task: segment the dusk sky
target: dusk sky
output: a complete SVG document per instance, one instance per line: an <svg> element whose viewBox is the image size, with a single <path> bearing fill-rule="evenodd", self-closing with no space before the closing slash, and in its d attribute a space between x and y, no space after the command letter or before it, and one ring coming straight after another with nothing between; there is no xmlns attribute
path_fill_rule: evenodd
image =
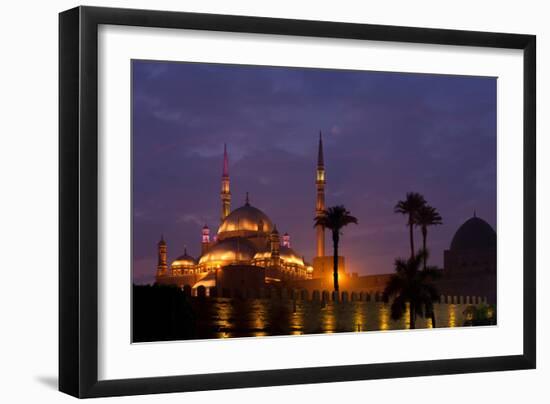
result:
<svg viewBox="0 0 550 404"><path fill-rule="evenodd" d="M133 265L134 283L153 282L156 266L157 243L162 233L167 241L169 262L182 254L185 246L193 257L199 256L201 229L206 222L214 235L219 224L223 145L227 142L233 210L243 205L248 191L251 204L265 212L282 232L290 233L292 247L310 263L314 254L315 174L319 130L323 132L327 206L342 204L358 218L359 224L345 227L341 240L341 254L345 256L347 271L371 274L392 272L395 257L406 257L409 252L406 218L393 212L394 206L409 191L420 192L442 215L444 225L429 228L428 241L432 264L443 266L443 250L447 249L456 229L475 212L496 229L496 78L275 67L132 61L133 216ZM331 240L327 234L327 253L331 253ZM417 230L416 241L420 247L421 237Z"/></svg>

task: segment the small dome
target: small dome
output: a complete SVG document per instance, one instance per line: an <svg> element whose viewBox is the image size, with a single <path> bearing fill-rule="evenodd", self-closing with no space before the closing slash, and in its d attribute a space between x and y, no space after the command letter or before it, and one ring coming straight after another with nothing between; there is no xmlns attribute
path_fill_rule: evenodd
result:
<svg viewBox="0 0 550 404"><path fill-rule="evenodd" d="M238 231L245 231L270 233L273 228L273 224L267 215L263 212L247 203L243 206L233 211L225 218L218 231L218 235L222 235L222 233Z"/></svg>
<svg viewBox="0 0 550 404"><path fill-rule="evenodd" d="M281 246L279 250L279 257L285 262L291 264L295 264L303 266L305 265L302 257L299 256L294 250L289 247ZM271 258L271 250L267 249L255 254L254 259L267 259Z"/></svg>
<svg viewBox="0 0 550 404"><path fill-rule="evenodd" d="M217 243L209 249L207 253L200 258L199 263L200 264L226 265L235 262L252 260L256 252L254 245L251 242L244 238L238 237L234 237L223 240Z"/></svg>
<svg viewBox="0 0 550 404"><path fill-rule="evenodd" d="M472 250L495 249L497 244L496 233L492 227L484 220L474 216L461 225L454 235L451 243L450 250L457 251Z"/></svg>
<svg viewBox="0 0 550 404"><path fill-rule="evenodd" d="M188 255L186 250L185 250L183 255L180 256L175 259L171 264L172 268L182 267L193 266L196 264L196 261L192 256Z"/></svg>
<svg viewBox="0 0 550 404"><path fill-rule="evenodd" d="M298 255L293 249L289 247L281 246L279 252L281 260L282 259L286 262L303 266L304 264L303 258Z"/></svg>

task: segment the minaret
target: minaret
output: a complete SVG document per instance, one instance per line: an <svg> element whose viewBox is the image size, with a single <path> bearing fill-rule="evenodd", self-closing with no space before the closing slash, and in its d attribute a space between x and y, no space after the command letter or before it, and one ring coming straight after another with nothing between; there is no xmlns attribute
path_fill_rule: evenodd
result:
<svg viewBox="0 0 550 404"><path fill-rule="evenodd" d="M272 263L274 266L278 266L280 261L280 240L278 231L276 225L275 225L270 235L270 246Z"/></svg>
<svg viewBox="0 0 550 404"><path fill-rule="evenodd" d="M201 251L201 255L205 255L208 250L210 245L210 232L209 227L205 224L202 230Z"/></svg>
<svg viewBox="0 0 550 404"><path fill-rule="evenodd" d="M158 243L158 255L157 274L166 274L167 270L168 270L167 259L167 245L163 237L163 235L161 235L161 239Z"/></svg>
<svg viewBox="0 0 550 404"><path fill-rule="evenodd" d="M318 157L316 173L316 189L317 193L316 202L316 216L319 216L325 209L325 173L323 153L323 147L321 131L319 135ZM316 252L318 257L321 257L325 255L325 232L323 226L316 226Z"/></svg>
<svg viewBox="0 0 550 404"><path fill-rule="evenodd" d="M229 215L230 211L231 194L230 191L230 183L228 171L228 158L226 145L224 143L224 149L223 166L221 186L221 200L222 204L221 213L221 223Z"/></svg>

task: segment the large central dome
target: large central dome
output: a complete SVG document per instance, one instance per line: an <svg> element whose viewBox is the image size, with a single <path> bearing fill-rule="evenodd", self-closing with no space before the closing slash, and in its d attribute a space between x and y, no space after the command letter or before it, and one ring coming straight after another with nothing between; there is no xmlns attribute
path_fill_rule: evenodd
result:
<svg viewBox="0 0 550 404"><path fill-rule="evenodd" d="M256 252L254 245L246 239L238 237L222 240L216 244L205 254L200 259L199 264L222 265L226 265L230 263L246 261L250 261L253 259Z"/></svg>
<svg viewBox="0 0 550 404"><path fill-rule="evenodd" d="M273 228L273 223L265 213L247 203L245 205L231 212L223 221L218 231L218 235L225 233L246 231L249 232L259 232L270 233Z"/></svg>

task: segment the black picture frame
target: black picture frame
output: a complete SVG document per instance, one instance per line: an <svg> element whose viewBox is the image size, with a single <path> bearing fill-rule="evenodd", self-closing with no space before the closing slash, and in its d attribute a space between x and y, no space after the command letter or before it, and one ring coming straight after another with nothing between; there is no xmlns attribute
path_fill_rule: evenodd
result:
<svg viewBox="0 0 550 404"><path fill-rule="evenodd" d="M86 7L78 7L59 14L59 185L59 390L77 397L97 397L314 383L525 369L536 368L536 152L536 36L526 35L299 20L159 11ZM98 376L98 86L98 28L101 24L268 34L349 39L518 49L523 50L524 70L523 111L524 169L523 300L523 355L507 356L289 369L99 381Z"/></svg>

